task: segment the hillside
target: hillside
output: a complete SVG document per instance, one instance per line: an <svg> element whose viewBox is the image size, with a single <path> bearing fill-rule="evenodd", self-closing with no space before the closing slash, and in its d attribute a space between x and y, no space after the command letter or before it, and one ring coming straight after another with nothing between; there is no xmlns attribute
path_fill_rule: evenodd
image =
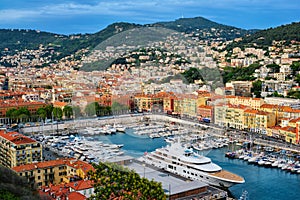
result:
<svg viewBox="0 0 300 200"><path fill-rule="evenodd" d="M279 41L285 40L287 44L291 44L289 43L293 40L300 42L300 33L299 35L300 27L300 22L296 22L298 23L295 23L284 25L277 27L259 31L251 35L243 37L243 40L239 41L240 42L235 42L228 46L228 49L231 49L235 47L239 47L242 48L246 46L257 46L262 48L273 45L272 44L272 40Z"/></svg>
<svg viewBox="0 0 300 200"><path fill-rule="evenodd" d="M65 36L67 35L60 35L52 33L36 31L37 30L23 30L13 29L9 30L5 29L0 29L0 56L7 54L13 54L17 51L21 51L25 49L38 49L40 45L47 47L51 47L55 49L58 53L53 55L51 59L59 59L74 53L79 50L85 48L93 48L100 43L110 37L117 33L131 29L141 25L137 25L128 23L115 23L110 25L104 29L96 33L92 34L80 34ZM4 52L5 48L9 50Z"/></svg>
<svg viewBox="0 0 300 200"><path fill-rule="evenodd" d="M219 24L201 17L197 17L195 18L184 18L169 22L161 22L153 24L143 25L122 22L109 25L104 29L98 32L91 34L86 34L64 35L34 30L4 29L0 29L0 50L2 51L6 48L12 51L9 53L14 53L15 50L34 49L38 49L41 44L44 46L54 46L58 52L60 52L59 56L53 58L60 58L73 53L82 48L93 48L100 43L110 37L118 33L131 29L139 27L147 27L152 26L159 27L159 26L181 32L192 33L203 39L231 39L242 36L249 33L248 31L230 26Z"/></svg>
<svg viewBox="0 0 300 200"><path fill-rule="evenodd" d="M235 38L244 36L247 34L251 34L255 32L255 30L246 30L234 27L221 24L214 22L202 17L197 17L193 18L181 18L174 21L166 22L160 22L153 24L159 26L161 26L181 32L190 33L194 34L194 36L197 36L202 39L210 39L227 40L231 40Z"/></svg>

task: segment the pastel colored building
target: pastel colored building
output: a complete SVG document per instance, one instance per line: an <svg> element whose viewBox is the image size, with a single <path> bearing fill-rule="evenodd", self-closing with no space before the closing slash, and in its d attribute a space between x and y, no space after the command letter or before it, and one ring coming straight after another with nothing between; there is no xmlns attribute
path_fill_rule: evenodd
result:
<svg viewBox="0 0 300 200"><path fill-rule="evenodd" d="M73 177L77 177L81 179L84 179L88 177L88 171L94 170L92 165L82 161L70 158L68 159L60 159L34 163L14 167L11 169L16 172L21 176L27 177L29 184L35 184L39 187L43 186L47 186L51 184L55 184L54 185L62 183L62 182L67 183L72 182Z"/></svg>
<svg viewBox="0 0 300 200"><path fill-rule="evenodd" d="M0 164L6 167L10 168L26 164L29 164L35 162L42 161L42 145L36 141L17 132L7 132L3 130L1 131L0 132Z"/></svg>

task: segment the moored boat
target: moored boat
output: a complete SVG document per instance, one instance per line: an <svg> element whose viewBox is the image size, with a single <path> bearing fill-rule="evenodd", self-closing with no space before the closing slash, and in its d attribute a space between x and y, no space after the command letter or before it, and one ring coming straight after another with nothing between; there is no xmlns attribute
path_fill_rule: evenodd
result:
<svg viewBox="0 0 300 200"><path fill-rule="evenodd" d="M157 149L154 152L148 153L143 157L141 159L142 161L170 172L193 180L198 180L215 186L228 188L236 184L240 184L245 182L244 178L240 176L230 172L223 169L219 166L212 162L210 158L200 155L196 153L191 149L185 148L179 143L175 143L163 148Z"/></svg>

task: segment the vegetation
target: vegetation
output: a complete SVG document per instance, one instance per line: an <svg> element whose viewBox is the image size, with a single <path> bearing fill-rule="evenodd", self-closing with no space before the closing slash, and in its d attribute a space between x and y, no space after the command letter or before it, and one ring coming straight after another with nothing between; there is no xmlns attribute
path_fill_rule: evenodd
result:
<svg viewBox="0 0 300 200"><path fill-rule="evenodd" d="M18 176L15 172L11 170L0 165L0 199L3 200L36 200L40 199L36 190L36 188L31 188L28 183L26 179L23 177Z"/></svg>
<svg viewBox="0 0 300 200"><path fill-rule="evenodd" d="M117 102L113 102L111 108L113 114L124 111L128 111L129 109L129 107L127 105L121 104Z"/></svg>
<svg viewBox="0 0 300 200"><path fill-rule="evenodd" d="M100 103L96 102L95 102L88 104L85 109L85 114L88 116L102 116L111 115L112 113L111 107L109 106L102 106L98 104Z"/></svg>
<svg viewBox="0 0 300 200"><path fill-rule="evenodd" d="M280 71L280 66L276 64L269 64L265 66L270 69L270 73L279 73Z"/></svg>
<svg viewBox="0 0 300 200"><path fill-rule="evenodd" d="M231 40L235 38L244 36L244 35L253 33L256 30L247 30L241 29L231 26L229 26L221 24L214 22L202 17L196 17L194 18L181 18L174 21L166 22L161 22L154 24L156 26L160 26L171 29L176 31L188 33L193 33L202 39L218 39L222 38L226 40ZM198 34L202 32L210 33L208 34Z"/></svg>
<svg viewBox="0 0 300 200"><path fill-rule="evenodd" d="M194 83L196 79L197 80L202 80L202 81L204 80L199 69L197 68L191 68L189 69L182 73L182 74L185 79L187 83Z"/></svg>
<svg viewBox="0 0 300 200"><path fill-rule="evenodd" d="M260 80L256 80L258 81L254 81L252 84L252 92L254 93L255 97L260 98L261 96L262 85L262 81Z"/></svg>
<svg viewBox="0 0 300 200"><path fill-rule="evenodd" d="M256 79L253 75L253 74L257 68L258 70L261 66L258 64L252 64L247 67L239 68L241 67L225 67L222 73L224 83L226 83L232 81L252 81Z"/></svg>
<svg viewBox="0 0 300 200"><path fill-rule="evenodd" d="M18 109L14 108L7 110L6 115L6 117L13 119L15 120L13 121L18 121L23 122L28 120L28 119L31 115L28 109L24 107L22 107Z"/></svg>
<svg viewBox="0 0 300 200"><path fill-rule="evenodd" d="M111 163L99 163L99 165L95 165L95 172L90 172L91 179L94 181L95 195L93 196L97 199L108 199L106 200L115 199L120 199L143 200L162 200L166 199L161 183L156 182L152 180L150 181L145 178L141 178L138 174L131 170L125 168L119 165Z"/></svg>
<svg viewBox="0 0 300 200"><path fill-rule="evenodd" d="M245 36L242 41L232 43L232 44L227 46L227 50L235 48L233 47L238 47L243 48L246 46L256 46L256 48L266 48L267 46L271 46L273 41L285 41L285 44L290 44L292 40L299 41L300 41L300 36L299 32L300 28L300 22L294 23L296 22L289 24L280 26L275 28L271 28L264 30L258 31L254 34Z"/></svg>

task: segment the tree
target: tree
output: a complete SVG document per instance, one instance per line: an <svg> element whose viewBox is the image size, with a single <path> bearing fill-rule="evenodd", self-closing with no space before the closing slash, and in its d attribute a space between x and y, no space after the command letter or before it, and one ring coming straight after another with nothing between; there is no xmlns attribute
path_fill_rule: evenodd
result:
<svg viewBox="0 0 300 200"><path fill-rule="evenodd" d="M260 98L261 96L262 85L262 81L261 80L256 80L258 81L254 81L252 84L252 91L257 98Z"/></svg>
<svg viewBox="0 0 300 200"><path fill-rule="evenodd" d="M85 109L85 114L88 116L95 116L97 112L98 110L99 112L100 107L98 103L99 102L93 102L89 104L88 104Z"/></svg>
<svg viewBox="0 0 300 200"><path fill-rule="evenodd" d="M111 108L112 113L119 113L123 111L128 111L129 109L129 107L127 105L121 104L117 102L113 102Z"/></svg>
<svg viewBox="0 0 300 200"><path fill-rule="evenodd" d="M63 113L62 109L58 107L54 107L53 110L53 116L54 118L59 120L62 119Z"/></svg>
<svg viewBox="0 0 300 200"><path fill-rule="evenodd" d="M53 105L48 105L43 109L45 109L47 118L50 119L52 118Z"/></svg>
<svg viewBox="0 0 300 200"><path fill-rule="evenodd" d="M300 62L296 61L294 61L290 66L290 67L292 71L292 75L295 75L300 72Z"/></svg>
<svg viewBox="0 0 300 200"><path fill-rule="evenodd" d="M16 108L12 108L12 109L7 110L6 115L6 117L15 119L18 115L18 112Z"/></svg>
<svg viewBox="0 0 300 200"><path fill-rule="evenodd" d="M194 83L196 79L197 80L202 80L203 82L203 78L199 69L197 68L191 68L189 69L182 73L182 74L188 83Z"/></svg>
<svg viewBox="0 0 300 200"><path fill-rule="evenodd" d="M72 108L73 112L73 116L74 118L77 117L82 116L82 114L79 106L73 106Z"/></svg>
<svg viewBox="0 0 300 200"><path fill-rule="evenodd" d="M265 66L270 69L271 69L271 73L279 73L280 71L280 66L276 64L269 64Z"/></svg>
<svg viewBox="0 0 300 200"><path fill-rule="evenodd" d="M156 182L152 180L150 181L145 178L141 178L137 173L133 171L116 164L112 163L101 163L101 161L98 165L94 165L96 171L90 171L89 174L91 178L94 182L95 193L93 197L97 199L125 199L138 200L142 199L147 200L162 200L166 199L161 183Z"/></svg>
<svg viewBox="0 0 300 200"><path fill-rule="evenodd" d="M65 106L63 110L63 113L66 118L70 118L73 114L73 108L70 106Z"/></svg>
<svg viewBox="0 0 300 200"><path fill-rule="evenodd" d="M39 118L39 119L44 120L47 116L47 110L46 112L45 108L38 108L36 114L37 112L37 114Z"/></svg>

